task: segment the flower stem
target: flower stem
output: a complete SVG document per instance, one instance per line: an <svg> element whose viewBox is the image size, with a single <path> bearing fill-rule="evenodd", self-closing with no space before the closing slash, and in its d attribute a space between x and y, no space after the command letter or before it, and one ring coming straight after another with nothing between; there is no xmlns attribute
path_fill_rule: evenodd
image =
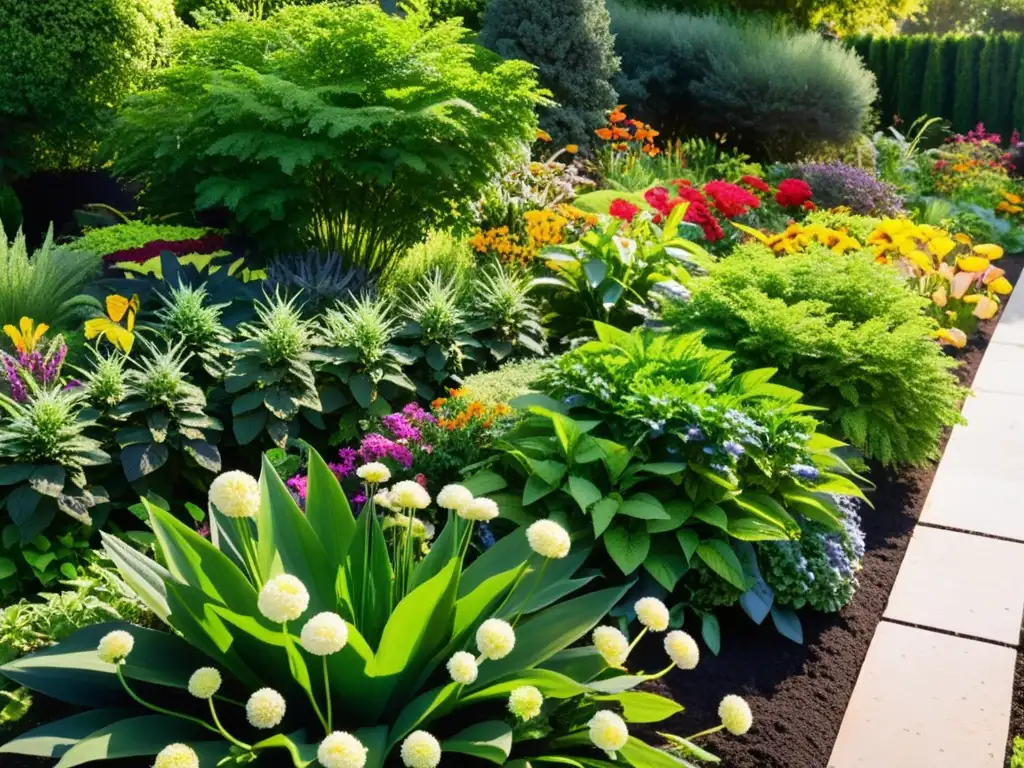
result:
<svg viewBox="0 0 1024 768"><path fill-rule="evenodd" d="M322 660L324 683L326 699L326 721L326 731L329 736L333 729L332 700L330 687L327 656L323 656Z"/></svg>
<svg viewBox="0 0 1024 768"><path fill-rule="evenodd" d="M631 653L648 631L648 627L644 627L642 631L638 634L629 647L629 653Z"/></svg>
<svg viewBox="0 0 1024 768"><path fill-rule="evenodd" d="M327 729L327 722L318 704L312 691L311 681L309 681L308 670L306 675L309 687L303 685L293 671L293 677L305 690L316 715L318 719L325 729ZM285 639L286 651L290 668L294 669L295 666L292 661L290 651L295 648L288 630L286 621L282 625L282 631ZM296 654L301 658L301 654L296 650ZM327 733L331 733L328 729Z"/></svg>
<svg viewBox="0 0 1024 768"><path fill-rule="evenodd" d="M515 619L512 623L513 628L515 627L522 616L539 585L550 560L549 558L544 558L544 561L536 577L526 598L521 605Z"/></svg>
<svg viewBox="0 0 1024 768"><path fill-rule="evenodd" d="M659 679L667 674L675 667L675 663L670 663L665 669L658 673L654 675L649 677L648 679L653 680Z"/></svg>
<svg viewBox="0 0 1024 768"><path fill-rule="evenodd" d="M365 608L367 589L367 581L372 570L369 565L370 551L370 522L371 518L367 518L364 525L363 558L363 564L362 585L360 590L358 619L360 628L366 628ZM363 515L376 515L375 494L376 485L364 483L364 491L367 497L367 502L362 511Z"/></svg>
<svg viewBox="0 0 1024 768"><path fill-rule="evenodd" d="M723 729L724 725L719 725L697 733L687 737L687 741L692 741L695 739L713 734Z"/></svg>
<svg viewBox="0 0 1024 768"><path fill-rule="evenodd" d="M239 536L240 545L242 550L242 555L254 583L257 587L261 587L262 583L257 563L258 561L253 544L247 518L239 518L235 517L234 523Z"/></svg>
<svg viewBox="0 0 1024 768"><path fill-rule="evenodd" d="M251 745L246 744L235 738L224 728L219 719L216 713L213 696L208 700L211 714L214 723L222 735L230 742L236 746L246 750L251 750Z"/></svg>
<svg viewBox="0 0 1024 768"><path fill-rule="evenodd" d="M464 562L470 546L475 523L472 519L468 521L468 528L465 536L465 540L460 548L460 559Z"/></svg>
<svg viewBox="0 0 1024 768"><path fill-rule="evenodd" d="M125 690L134 701L142 706L158 713L192 722L219 735L223 735L217 729L201 719L192 716L179 713L146 702L131 689L123 675L122 668L122 663L116 664L116 672L119 680Z"/></svg>

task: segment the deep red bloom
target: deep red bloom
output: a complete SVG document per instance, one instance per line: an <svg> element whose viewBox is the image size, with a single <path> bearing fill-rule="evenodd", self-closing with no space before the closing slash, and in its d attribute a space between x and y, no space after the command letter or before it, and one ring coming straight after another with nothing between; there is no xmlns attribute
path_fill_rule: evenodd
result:
<svg viewBox="0 0 1024 768"><path fill-rule="evenodd" d="M709 205L708 201L704 194L698 190L693 188L684 186L678 189L678 196L687 202L706 206Z"/></svg>
<svg viewBox="0 0 1024 768"><path fill-rule="evenodd" d="M798 179L789 178L780 182L776 196L776 202L783 207L799 207L812 198L812 191L809 185L805 181Z"/></svg>
<svg viewBox="0 0 1024 768"><path fill-rule="evenodd" d="M803 209L807 211L813 211L817 210L817 207L812 201L808 200L803 203Z"/></svg>
<svg viewBox="0 0 1024 768"><path fill-rule="evenodd" d="M740 178L742 182L752 188L764 193L767 193L771 191L771 187L763 180L755 176L749 175L745 175Z"/></svg>
<svg viewBox="0 0 1024 768"><path fill-rule="evenodd" d="M705 184L703 188L704 193L711 199L715 207L722 216L729 219L746 214L750 209L759 207L760 201L757 197L748 191L736 185L723 181L712 181Z"/></svg>
<svg viewBox="0 0 1024 768"><path fill-rule="evenodd" d="M621 198L617 198L610 203L609 211L610 215L623 220L630 223L638 213L640 209L636 206Z"/></svg>
<svg viewBox="0 0 1024 768"><path fill-rule="evenodd" d="M644 193L644 198L647 203L661 214L666 215L670 212L669 201L669 193L666 188L658 186L659 187L653 187Z"/></svg>
<svg viewBox="0 0 1024 768"><path fill-rule="evenodd" d="M678 188L689 187L693 186L691 180L679 178L671 181L672 185Z"/></svg>
<svg viewBox="0 0 1024 768"><path fill-rule="evenodd" d="M724 238L724 233L717 220L705 204L698 202L691 202L684 215L684 220L688 222L696 224L701 227L708 242L715 242Z"/></svg>

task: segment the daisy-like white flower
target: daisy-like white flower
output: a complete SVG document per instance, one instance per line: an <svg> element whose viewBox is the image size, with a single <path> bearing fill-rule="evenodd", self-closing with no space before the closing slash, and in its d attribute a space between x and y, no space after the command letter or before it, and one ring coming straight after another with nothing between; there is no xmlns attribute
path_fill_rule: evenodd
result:
<svg viewBox="0 0 1024 768"><path fill-rule="evenodd" d="M129 632L122 630L115 630L105 635L100 641L97 648L97 654L102 661L109 663L116 663L125 659L132 652L134 645L134 638Z"/></svg>
<svg viewBox="0 0 1024 768"><path fill-rule="evenodd" d="M269 729L274 728L282 722L286 711L286 703L283 697L276 690L269 688L263 688L252 694L246 704L246 713L249 723L254 727L260 729Z"/></svg>
<svg viewBox="0 0 1024 768"><path fill-rule="evenodd" d="M492 660L499 660L508 655L514 648L516 639L513 627L504 620L491 618L483 622L478 629L476 635L476 641L478 649L485 658Z"/></svg>
<svg viewBox="0 0 1024 768"><path fill-rule="evenodd" d="M532 719L540 714L544 700L540 690L533 686L521 686L512 691L509 698L508 709L518 718L523 721Z"/></svg>
<svg viewBox="0 0 1024 768"><path fill-rule="evenodd" d="M442 755L441 745L435 737L428 732L420 730L412 733L402 742L400 753L401 758L406 768L438 768Z"/></svg>
<svg viewBox="0 0 1024 768"><path fill-rule="evenodd" d="M472 493L468 489L461 485L455 484L450 484L443 487L437 496L436 502L440 507L458 512L468 505L474 498Z"/></svg>
<svg viewBox="0 0 1024 768"><path fill-rule="evenodd" d="M258 481L252 476L247 473L235 470L222 473L212 482L208 494L208 501L226 517L237 518L256 517L258 513L260 504L260 493Z"/></svg>
<svg viewBox="0 0 1024 768"><path fill-rule="evenodd" d="M666 631L669 625L670 615L669 610L663 602L653 597L645 597L636 602L634 609L641 624L651 631L656 632Z"/></svg>
<svg viewBox="0 0 1024 768"><path fill-rule="evenodd" d="M692 670L697 666L700 656L699 648L692 636L680 630L676 630L667 634L664 640L664 646L667 654L675 665L683 670Z"/></svg>
<svg viewBox="0 0 1024 768"><path fill-rule="evenodd" d="M204 667L196 670L190 677L188 683L188 689L189 693L197 698L205 700L211 699L219 690L222 684L222 678L221 674L217 669L210 667Z"/></svg>
<svg viewBox="0 0 1024 768"><path fill-rule="evenodd" d="M343 649L348 640L348 627L344 620L337 614L330 612L323 612L314 616L306 623L301 632L300 641L303 648L314 656L325 656L333 654Z"/></svg>
<svg viewBox="0 0 1024 768"><path fill-rule="evenodd" d="M593 643L609 667L618 668L624 665L629 653L629 642L623 633L616 628L609 626L600 626L595 629L592 635Z"/></svg>
<svg viewBox="0 0 1024 768"><path fill-rule="evenodd" d="M378 462L371 462L359 467L356 471L358 477L371 484L377 484L386 482L391 478L391 473L388 467L382 463Z"/></svg>
<svg viewBox="0 0 1024 768"><path fill-rule="evenodd" d="M529 545L534 552L546 558L559 559L566 557L570 552L571 542L568 532L558 524L549 520L541 520L530 525L527 530L527 537Z"/></svg>
<svg viewBox="0 0 1024 768"><path fill-rule="evenodd" d="M726 730L737 736L745 734L749 731L753 723L753 716L749 705L742 697L735 695L727 695L722 699L718 711L719 716Z"/></svg>
<svg viewBox="0 0 1024 768"><path fill-rule="evenodd" d="M177 743L166 746L157 755L153 768L199 768L199 760L197 755L192 748L184 744Z"/></svg>
<svg viewBox="0 0 1024 768"><path fill-rule="evenodd" d="M430 505L431 499L426 490L417 482L410 480L394 483L389 493L391 503L397 508L406 509L423 509Z"/></svg>
<svg viewBox="0 0 1024 768"><path fill-rule="evenodd" d="M600 749L612 753L617 752L625 746L629 738L629 733L626 724L618 714L609 710L603 710L596 713L589 722L589 734L591 742Z"/></svg>
<svg viewBox="0 0 1024 768"><path fill-rule="evenodd" d="M491 499L485 498L475 498L456 512L463 519L480 522L487 522L497 517L500 511L497 503Z"/></svg>
<svg viewBox="0 0 1024 768"><path fill-rule="evenodd" d="M453 681L462 685L470 685L477 679L478 673L478 666L474 657L471 653L464 651L454 653L447 663L447 669Z"/></svg>
<svg viewBox="0 0 1024 768"><path fill-rule="evenodd" d="M324 768L362 768L366 765L368 751L356 737L346 732L335 731L329 735L320 743L317 753L317 759Z"/></svg>
<svg viewBox="0 0 1024 768"><path fill-rule="evenodd" d="M262 588L258 597L258 609L269 620L276 623L282 623L296 620L304 613L308 606L310 597L307 590L301 580L294 576L287 574L281 574L269 580Z"/></svg>

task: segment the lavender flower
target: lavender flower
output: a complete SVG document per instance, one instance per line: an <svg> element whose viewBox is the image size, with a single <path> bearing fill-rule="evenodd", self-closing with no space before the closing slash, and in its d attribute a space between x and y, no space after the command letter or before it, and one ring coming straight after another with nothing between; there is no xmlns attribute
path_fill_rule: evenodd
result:
<svg viewBox="0 0 1024 768"><path fill-rule="evenodd" d="M8 355L3 354L4 373L11 391L11 396L14 401L22 404L28 400L28 393L24 382L21 377L16 361Z"/></svg>
<svg viewBox="0 0 1024 768"><path fill-rule="evenodd" d="M410 442L419 442L422 438L421 431L407 421L405 416L401 413L393 413L385 416L381 420L386 429L392 433L396 440Z"/></svg>
<svg viewBox="0 0 1024 768"><path fill-rule="evenodd" d="M818 469L814 466L802 464L795 464L790 467L790 471L793 476L806 480L812 481L817 480L820 474Z"/></svg>
<svg viewBox="0 0 1024 768"><path fill-rule="evenodd" d="M431 414L421 407L418 403L410 402L402 410L402 414L410 421L414 423L436 423L437 419Z"/></svg>
<svg viewBox="0 0 1024 768"><path fill-rule="evenodd" d="M699 426L692 426L687 429L684 439L686 441L701 441L705 439L705 435Z"/></svg>
<svg viewBox="0 0 1024 768"><path fill-rule="evenodd" d="M286 480L286 485L298 498L304 502L306 498L308 490L308 477L305 475L296 475Z"/></svg>
<svg viewBox="0 0 1024 768"><path fill-rule="evenodd" d="M354 472L357 453L354 449L347 447L339 450L338 455L341 461L337 463L332 463L328 465L331 470L340 481L350 475Z"/></svg>
<svg viewBox="0 0 1024 768"><path fill-rule="evenodd" d="M42 383L46 384L57 378L68 351L66 344L61 344L56 353L53 357L46 361L42 371Z"/></svg>
<svg viewBox="0 0 1024 768"><path fill-rule="evenodd" d="M738 458L745 453L745 448L740 444L731 440L725 440L722 447L725 452L734 458Z"/></svg>
<svg viewBox="0 0 1024 768"><path fill-rule="evenodd" d="M807 182L811 187L815 204L822 209L844 206L849 207L855 214L891 217L904 212L902 201L894 185L880 181L866 171L840 162L803 164L787 167L789 174Z"/></svg>
<svg viewBox="0 0 1024 768"><path fill-rule="evenodd" d="M358 451L359 458L368 463L377 461L388 456L390 450L394 444L393 441L378 433L371 433L364 436Z"/></svg>

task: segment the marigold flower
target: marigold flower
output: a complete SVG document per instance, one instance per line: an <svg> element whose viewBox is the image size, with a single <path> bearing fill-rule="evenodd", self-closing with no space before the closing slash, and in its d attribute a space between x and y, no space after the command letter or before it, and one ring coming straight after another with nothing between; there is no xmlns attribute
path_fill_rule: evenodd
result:
<svg viewBox="0 0 1024 768"><path fill-rule="evenodd" d="M219 690L222 684L222 678L221 674L217 669L210 667L203 667L196 670L190 677L188 683L188 690L190 694L199 699L206 700L211 699Z"/></svg>
<svg viewBox="0 0 1024 768"><path fill-rule="evenodd" d="M593 643L608 666L614 668L618 668L624 665L629 653L629 642L622 632L612 626L599 626L593 631L592 638Z"/></svg>
<svg viewBox="0 0 1024 768"><path fill-rule="evenodd" d="M97 654L102 661L109 663L116 663L125 659L132 652L134 645L134 638L129 632L122 630L115 630L105 635L100 641L97 648Z"/></svg>
<svg viewBox="0 0 1024 768"><path fill-rule="evenodd" d="M258 480L245 472L235 470L220 474L211 484L208 494L209 503L228 518L237 518L256 517L258 513L260 504L260 493Z"/></svg>
<svg viewBox="0 0 1024 768"><path fill-rule="evenodd" d="M193 749L187 745L178 743L165 746L157 755L153 768L199 768L199 758Z"/></svg>
<svg viewBox="0 0 1024 768"><path fill-rule="evenodd" d="M471 500L467 505L457 510L457 514L461 517L467 520L482 522L487 522L499 516L499 508L496 502L487 498L477 498Z"/></svg>
<svg viewBox="0 0 1024 768"><path fill-rule="evenodd" d="M610 123L617 123L625 121L626 117L625 113L621 111L621 107L613 111L609 114L608 119Z"/></svg>
<svg viewBox="0 0 1024 768"><path fill-rule="evenodd" d="M666 605L659 599L652 597L645 597L635 602L634 609L641 624L648 629L654 632L666 631L669 625L670 613Z"/></svg>
<svg viewBox="0 0 1024 768"><path fill-rule="evenodd" d="M268 619L276 623L283 623L297 619L304 613L308 606L310 597L307 590L303 583L297 577L287 574L283 574L270 579L262 588L258 597L258 609Z"/></svg>
<svg viewBox="0 0 1024 768"><path fill-rule="evenodd" d="M258 729L269 729L277 727L282 721L286 712L286 703L283 697L276 690L269 688L264 688L257 691L250 696L246 704L246 713L248 721L252 726Z"/></svg>
<svg viewBox="0 0 1024 768"><path fill-rule="evenodd" d="M513 627L506 621L499 619L491 618L483 622L478 629L476 635L476 642L479 652L486 658L492 660L500 660L509 654L515 646L516 639Z"/></svg>
<svg viewBox="0 0 1024 768"><path fill-rule="evenodd" d="M442 755L441 745L436 738L426 731L419 730L412 733L402 742L400 752L401 758L406 768L436 768L440 763Z"/></svg>
<svg viewBox="0 0 1024 768"><path fill-rule="evenodd" d="M588 723L590 740L597 747L607 752L617 752L625 746L629 739L629 733L626 724L618 714L609 710L603 710L597 712Z"/></svg>
<svg viewBox="0 0 1024 768"><path fill-rule="evenodd" d="M604 127L595 130L596 135L603 140L610 140L612 137L612 131L610 128Z"/></svg>
<svg viewBox="0 0 1024 768"><path fill-rule="evenodd" d="M667 654L675 665L682 670L692 670L698 665L700 655L699 648L695 640L688 634L680 630L668 632L664 640L664 646Z"/></svg>
<svg viewBox="0 0 1024 768"><path fill-rule="evenodd" d="M405 480L393 485L389 494L392 503L395 507L405 509L423 509L430 505L431 499L426 490L415 481Z"/></svg>
<svg viewBox="0 0 1024 768"><path fill-rule="evenodd" d="M560 559L565 557L570 553L571 541L568 532L557 523L550 520L542 520L534 523L529 526L526 533L529 545L533 551L544 557L552 559Z"/></svg>
<svg viewBox="0 0 1024 768"><path fill-rule="evenodd" d="M391 478L391 473L388 467L382 463L378 462L370 462L358 468L356 471L358 477L371 484L377 484L386 482Z"/></svg>
<svg viewBox="0 0 1024 768"><path fill-rule="evenodd" d="M722 699L718 711L719 716L727 731L734 735L743 735L749 731L753 722L752 712L747 702L742 698L736 695L727 695Z"/></svg>
<svg viewBox="0 0 1024 768"><path fill-rule="evenodd" d="M544 700L542 693L536 687L527 685L516 688L511 692L508 703L508 710L519 719L523 721L531 720L540 714Z"/></svg>
<svg viewBox="0 0 1024 768"><path fill-rule="evenodd" d="M447 663L446 667L453 681L462 685L470 685L477 679L478 673L478 666L475 658L471 653L464 651L459 651L452 655Z"/></svg>
<svg viewBox="0 0 1024 768"><path fill-rule="evenodd" d="M319 745L317 753L317 759L324 768L362 768L366 765L368 751L356 737L346 732L336 731L326 737Z"/></svg>
<svg viewBox="0 0 1024 768"><path fill-rule="evenodd" d="M346 622L337 614L330 612L321 612L312 617L304 626L300 635L300 641L303 648L312 655L319 656L327 656L338 652L344 648L348 640L348 628Z"/></svg>

